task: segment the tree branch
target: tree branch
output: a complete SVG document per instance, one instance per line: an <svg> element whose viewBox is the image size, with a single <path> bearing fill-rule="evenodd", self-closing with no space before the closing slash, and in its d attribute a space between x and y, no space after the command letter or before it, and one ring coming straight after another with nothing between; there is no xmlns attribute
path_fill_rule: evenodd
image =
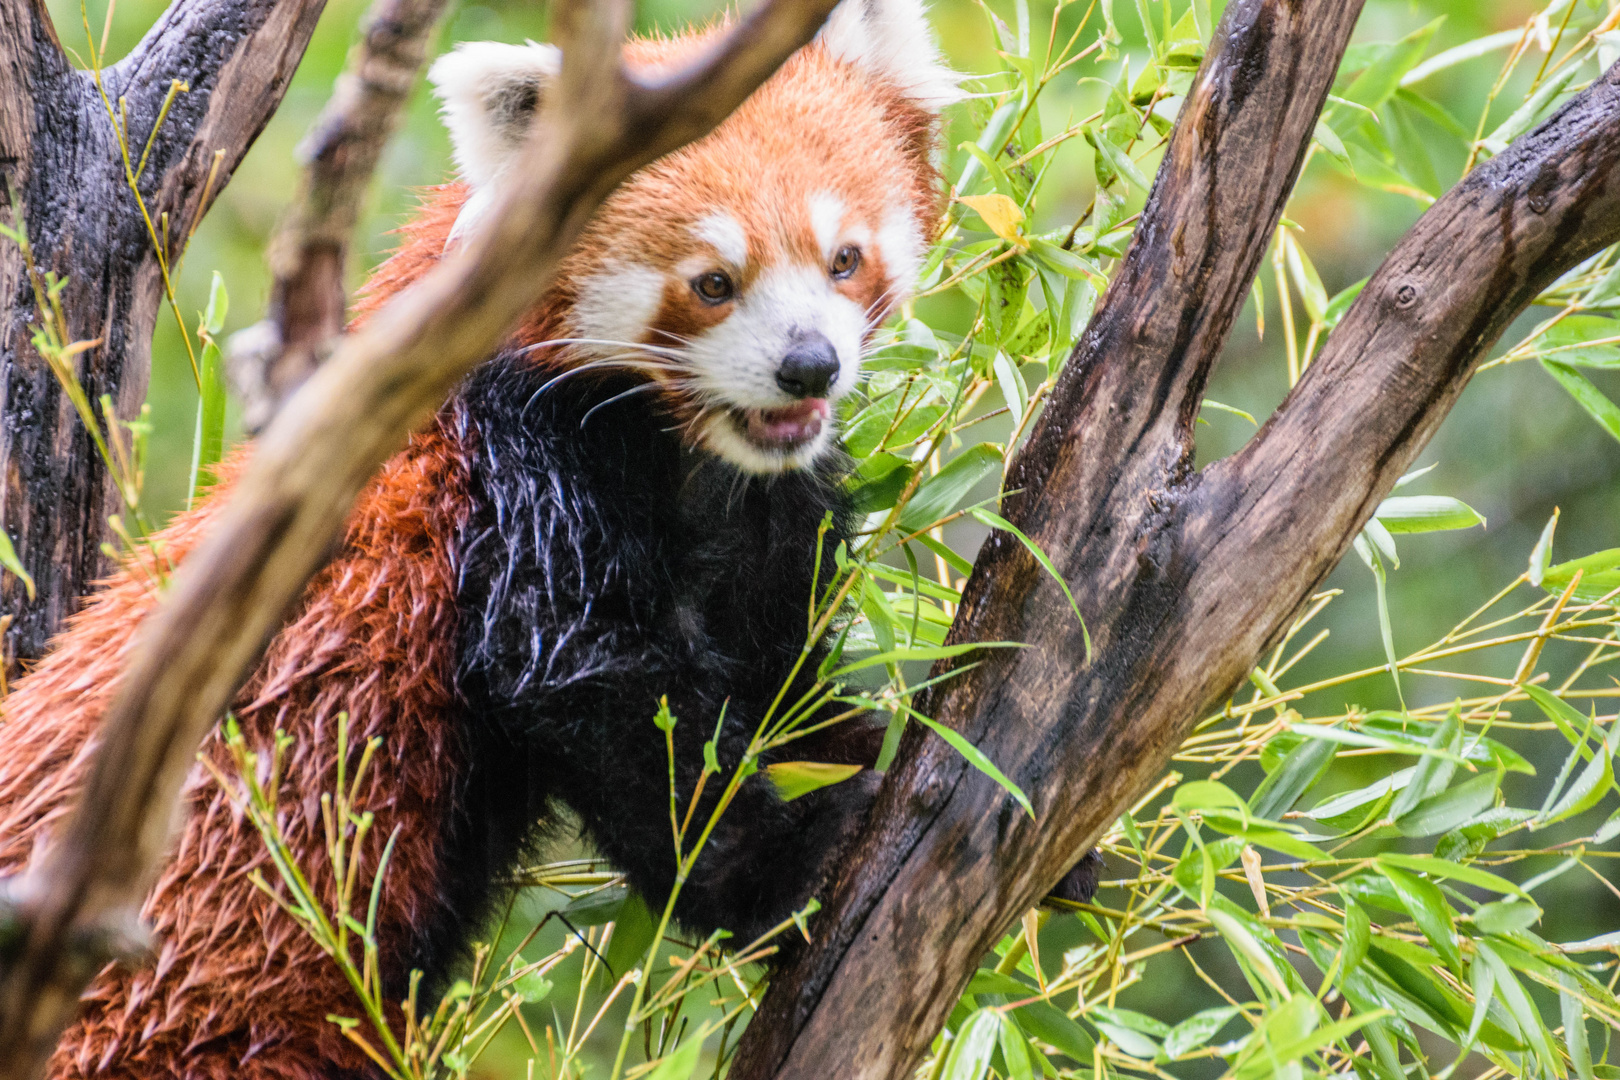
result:
<svg viewBox="0 0 1620 1080"><path fill-rule="evenodd" d="M34 1075L93 970L73 966L71 943L120 924L119 913L135 908L162 854L182 783L200 742L219 719L281 621L339 537L353 501L373 471L438 407L461 377L489 353L538 298L597 205L630 172L706 132L816 32L836 0L767 0L688 69L656 82L626 71L618 52L629 12L625 1L565 0L552 10L564 58L558 82L490 225L338 347L272 422L217 525L175 574L165 601L143 629L103 729L101 746L75 810L47 853L12 887L11 954L0 958L0 1079Z"/></svg>
<svg viewBox="0 0 1620 1080"><path fill-rule="evenodd" d="M1131 250L1007 485L1024 490L1010 514L1057 563L1090 621L1097 659L1086 667L1081 632L1062 594L1020 545L997 533L982 550L949 640L1019 640L1035 647L994 652L932 694L921 708L966 734L1031 796L1039 821L1030 823L1004 793L937 740L911 730L804 959L775 979L732 1065L732 1080L807 1076L900 1077L912 1070L985 951L1161 771L1193 722L1227 697L1327 572L1449 408L1481 354L1541 286L1620 235L1620 114L1611 75L1520 146L1482 168L1436 205L1396 250L1280 413L1240 456L1192 473L1193 425L1206 378L1275 226L1359 4L1257 0L1231 6L1182 112Z"/></svg>
<svg viewBox="0 0 1620 1080"><path fill-rule="evenodd" d="M89 73L68 67L39 0L0 0L0 159L0 175L19 199L41 268L69 278L63 301L74 337L102 343L81 356L79 377L92 403L109 394L121 418L133 419L146 396L152 333L164 290L154 243L127 180L107 109ZM129 56L101 74L115 110L121 96L127 109L132 158L139 159L175 80L192 88L176 96L155 135L139 185L171 268L178 266L191 232L278 106L326 0L192 0L173 4ZM0 574L0 608L16 615L5 640L8 662L36 657L90 584L106 570L100 547L106 516L122 509L88 435L48 369L27 342L35 304L14 246L0 248L0 441L0 520L40 589L32 601L15 578Z"/></svg>
<svg viewBox="0 0 1620 1080"><path fill-rule="evenodd" d="M230 363L248 431L258 432L285 398L312 373L343 329L348 301L344 284L348 245L369 181L424 61L430 36L447 5L447 0L376 0L365 16L363 33L335 90L299 151L307 160L301 188L279 226L269 252L274 279L267 320L232 339Z"/></svg>

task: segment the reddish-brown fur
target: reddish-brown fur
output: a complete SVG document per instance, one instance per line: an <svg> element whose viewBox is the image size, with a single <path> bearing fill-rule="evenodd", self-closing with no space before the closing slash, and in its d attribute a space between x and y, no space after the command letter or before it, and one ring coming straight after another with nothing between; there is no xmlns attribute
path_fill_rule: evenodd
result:
<svg viewBox="0 0 1620 1080"><path fill-rule="evenodd" d="M376 735L384 740L359 801L379 818L365 856L369 873L389 832L400 829L380 918L382 954L397 967L413 933L440 915L435 846L446 802L467 764L453 682L456 641L455 581L446 545L468 510L462 448L442 422L414 439L368 487L356 508L339 555L309 584L302 606L275 640L236 702L235 712L250 746L266 751L278 728L292 736L280 813L287 838L320 892L330 895L318 799L334 783L336 715L347 710L354 747ZM50 1066L51 1077L160 1077L313 1080L367 1072L366 1060L325 1016L356 1011L348 988L333 963L248 880L255 868L274 880L260 837L205 770L197 768L185 789L185 825L144 909L157 941L155 962L137 967L110 966L95 980ZM708 140L647 169L610 200L519 337L543 341L563 322L578 275L631 248L676 256L703 207L723 197L757 237L781 230L749 219L802 194L808 181L840 192L854 213L875 214L896 194L913 205L922 228L931 228L939 210L927 157L932 119L900 97L812 47L797 57ZM158 600L146 574L117 573L70 623L53 650L0 706L0 875L14 874L35 856L68 809L96 745L95 735L140 620ZM379 269L356 311L361 319L433 266L466 192L452 183L434 190L397 254ZM218 496L175 520L160 537L169 557L183 559L207 528L220 503ZM842 133L808 150L823 170L814 179L796 175L808 148L783 144L809 128ZM632 46L638 62L664 61L700 39ZM668 297L663 322L682 328L692 317L686 295ZM880 266L848 286L875 302ZM216 734L201 751L229 773L230 763Z"/></svg>
<svg viewBox="0 0 1620 1080"><path fill-rule="evenodd" d="M249 744L265 750L279 727L293 735L281 822L289 840L322 892L329 892L317 798L334 783L336 714L348 710L354 740L385 738L360 800L380 818L379 837L365 855L374 861L389 830L401 828L381 921L392 933L383 951L398 956L402 931L429 915L440 806L463 761L453 714L454 589L444 544L466 502L456 449L438 431L419 436L373 481L356 510L342 552L311 582L303 609L279 635L240 697L235 711ZM348 988L335 965L247 879L253 868L276 880L257 832L204 769L193 771L186 790L186 825L144 909L158 946L151 968L109 968L91 985L83 1017L67 1032L51 1065L52 1077L142 1076L309 1078L365 1069L362 1055L324 1017L353 1009ZM5 702L0 746L0 873L17 872L66 809L95 747L94 728L114 688L135 626L157 598L144 575L119 574L76 616L54 650ZM221 503L214 501L178 519L162 536L170 554L183 559ZM217 734L202 749L227 775L232 767Z"/></svg>

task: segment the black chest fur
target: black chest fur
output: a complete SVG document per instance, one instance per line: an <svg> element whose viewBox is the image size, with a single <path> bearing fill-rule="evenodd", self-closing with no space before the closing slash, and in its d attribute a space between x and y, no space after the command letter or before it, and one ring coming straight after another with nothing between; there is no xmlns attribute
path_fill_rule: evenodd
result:
<svg viewBox="0 0 1620 1080"><path fill-rule="evenodd" d="M721 764L734 767L805 647L818 544L824 545L824 583L851 516L832 463L823 471L749 477L712 455L685 449L648 392L601 404L631 385L568 377L554 383L515 358L496 358L470 380L454 406L471 458L473 513L453 547L461 622L459 689L467 705L473 773L446 841L466 867L449 884L455 908L470 912L488 903L488 881L513 859L558 799L576 812L591 840L655 906L667 897L675 869L669 812L669 754L653 717L664 696L678 720L674 734L676 784L685 803L702 768L703 748L724 712L719 744ZM797 901L814 869L754 855L756 844L818 847L832 841L802 836L815 800L782 805L759 777L749 782L747 805L728 810L749 820L715 834L676 911L687 925L750 932L782 916L781 905Z"/></svg>

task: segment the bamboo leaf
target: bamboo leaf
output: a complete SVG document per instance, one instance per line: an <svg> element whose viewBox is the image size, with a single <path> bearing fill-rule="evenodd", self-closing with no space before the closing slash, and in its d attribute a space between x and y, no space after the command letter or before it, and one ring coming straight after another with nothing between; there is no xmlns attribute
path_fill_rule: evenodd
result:
<svg viewBox="0 0 1620 1080"><path fill-rule="evenodd" d="M805 761L788 761L767 765L765 771L783 802L790 802L816 790L842 782L862 771L862 766L858 765L824 763Z"/></svg>
<svg viewBox="0 0 1620 1080"><path fill-rule="evenodd" d="M1620 441L1620 406L1611 400L1587 377L1572 366L1544 356L1540 361L1543 367L1588 414L1613 437Z"/></svg>
<svg viewBox="0 0 1620 1080"><path fill-rule="evenodd" d="M1425 874L1438 879L1451 879L1501 893L1509 893L1529 899L1528 893L1525 889L1502 877L1480 869L1431 856L1384 852L1375 857L1379 863Z"/></svg>
<svg viewBox="0 0 1620 1080"><path fill-rule="evenodd" d="M979 1080L988 1072L992 1056L998 1044L1001 1015L993 1009L983 1008L974 1012L959 1026L955 1037L952 1041L940 1073L940 1080Z"/></svg>
<svg viewBox="0 0 1620 1080"><path fill-rule="evenodd" d="M1400 534L1458 530L1486 524L1484 517L1460 500L1443 496L1400 496L1384 499L1375 514L1375 519L1382 523L1390 532Z"/></svg>
<svg viewBox="0 0 1620 1080"><path fill-rule="evenodd" d="M984 508L974 508L971 515L989 527L1005 531L1016 537L1058 585L1068 600L1082 631L1086 662L1090 662L1093 655L1092 643L1082 614L1071 590L1061 574L1042 549L1030 538L1006 519Z"/></svg>
<svg viewBox="0 0 1620 1080"><path fill-rule="evenodd" d="M959 733L907 707L907 712L937 734L956 750L974 767L1005 789L1023 808L1032 820L1036 816L1030 801L1021 788L1005 776L982 752Z"/></svg>
<svg viewBox="0 0 1620 1080"><path fill-rule="evenodd" d="M8 535L0 528L0 566L21 580L30 601L36 599L36 585L34 580L22 564Z"/></svg>

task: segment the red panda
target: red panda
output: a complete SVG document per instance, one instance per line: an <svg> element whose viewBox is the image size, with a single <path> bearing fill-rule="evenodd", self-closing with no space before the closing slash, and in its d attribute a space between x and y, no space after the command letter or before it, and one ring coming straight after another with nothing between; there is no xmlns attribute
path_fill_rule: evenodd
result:
<svg viewBox="0 0 1620 1080"><path fill-rule="evenodd" d="M499 879L560 801L573 809L590 839L655 906L669 895L673 873L665 744L651 722L661 696L676 714L676 784L689 796L719 716L721 764L731 766L801 650L820 526L830 513L833 545L851 529L832 405L855 386L863 346L908 288L941 210L934 158L940 107L960 95L916 0L845 0L819 36L708 137L641 170L607 200L553 286L516 333L364 490L337 556L316 577L233 705L245 739L262 751L280 729L291 737L280 824L317 890L331 894L317 795L334 782L336 716L348 713L353 745L383 739L358 801L378 816L363 872L374 873L382 839L398 829L378 921L384 980L401 998L411 968L441 977L496 896ZM350 999L339 970L248 878L269 863L258 835L201 765L189 777L180 836L143 909L156 941L151 963L101 971L50 1064L51 1077L312 1079L372 1075L364 1055L324 1018ZM158 600L154 586L132 566L104 585L0 708L0 875L16 874L47 845L78 787L137 624ZM676 916L690 928L728 927L743 942L806 902L865 813L876 781L870 772L785 804L762 775L747 781L682 892ZM548 45L464 44L433 66L462 181L434 190L399 251L371 278L358 318L404 291L451 245L478 228L558 65ZM650 68L678 63L712 40L712 30L627 45L630 62ZM876 749L871 728L851 727L793 755L870 764ZM211 523L222 492L163 531L164 550L181 560ZM226 768L219 737L201 752Z"/></svg>

